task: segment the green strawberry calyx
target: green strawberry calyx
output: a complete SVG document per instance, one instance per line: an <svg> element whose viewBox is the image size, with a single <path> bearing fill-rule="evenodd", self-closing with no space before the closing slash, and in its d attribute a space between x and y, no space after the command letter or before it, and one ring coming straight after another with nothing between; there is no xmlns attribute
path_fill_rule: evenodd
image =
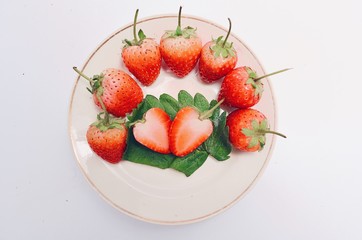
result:
<svg viewBox="0 0 362 240"><path fill-rule="evenodd" d="M122 130L124 126L122 125L125 123L125 119L123 118L116 118L112 116L106 111L97 114L97 121L96 121L91 124L92 126L96 126L99 130L103 132L109 129L116 129L114 128L120 129Z"/></svg>
<svg viewBox="0 0 362 240"><path fill-rule="evenodd" d="M73 67L73 70L77 72L80 76L89 81L90 87L89 89L87 86L87 90L91 93L95 93L100 96L102 96L103 92L102 82L104 77L105 76L101 73L100 75L95 75L91 78L86 75L82 72L76 67Z"/></svg>
<svg viewBox="0 0 362 240"><path fill-rule="evenodd" d="M249 67L246 67L247 72L249 75L249 76L246 82L247 84L251 84L252 86L255 90L254 95L257 96L261 97L261 95L263 91L263 85L260 80L267 77L281 73L292 69L290 68L288 68L277 71L264 75L260 77L257 76L256 72Z"/></svg>
<svg viewBox="0 0 362 240"><path fill-rule="evenodd" d="M248 148L251 148L259 144L260 146L259 152L261 150L262 150L265 145L266 139L265 135L266 133L270 133L275 134L284 138L286 138L286 136L280 133L273 131L271 131L268 125L268 123L266 119L264 119L260 122L254 119L251 123L251 128L242 128L242 133L246 136L251 138L249 143Z"/></svg>
<svg viewBox="0 0 362 240"><path fill-rule="evenodd" d="M181 15L182 7L181 5L179 9L178 20L178 25L176 29L177 30L167 30L165 35L164 38L171 38L182 37L186 39L190 39L192 37L197 37L196 30L198 30L189 26L188 26L183 29L181 27Z"/></svg>
<svg viewBox="0 0 362 240"><path fill-rule="evenodd" d="M136 35L136 28L137 20L139 9L137 9L135 13L134 20L133 29L133 33L134 39L132 40L125 39L122 41L125 45L124 44L124 48L131 46L138 46L142 44L144 39L146 39L146 36L142 30L141 28ZM137 37L138 34L138 38Z"/></svg>
<svg viewBox="0 0 362 240"><path fill-rule="evenodd" d="M215 58L217 58L221 55L224 58L230 57L234 57L236 52L233 46L233 43L227 42L229 36L231 31L231 22L230 18L228 18L229 22L229 29L227 34L224 41L223 39L222 41L223 37L224 36L220 36L215 40L216 39L212 39L213 45L209 47L212 51Z"/></svg>
<svg viewBox="0 0 362 240"><path fill-rule="evenodd" d="M246 69L249 76L246 82L247 84L251 84L254 90L254 96L256 96L261 97L261 96L263 92L263 85L261 81L259 81L260 79L257 75L255 71L248 67Z"/></svg>

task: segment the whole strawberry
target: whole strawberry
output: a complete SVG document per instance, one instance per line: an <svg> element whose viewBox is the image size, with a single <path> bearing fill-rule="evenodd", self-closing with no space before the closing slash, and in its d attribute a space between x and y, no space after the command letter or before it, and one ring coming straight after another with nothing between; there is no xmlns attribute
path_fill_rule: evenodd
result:
<svg viewBox="0 0 362 240"><path fill-rule="evenodd" d="M179 10L178 21L178 25L176 31L168 31L161 37L160 46L161 55L164 60L166 64L175 75L181 78L185 76L192 71L196 64L199 58L202 47L202 43L200 38L196 35L196 29L189 26L181 30L181 12L182 6Z"/></svg>
<svg viewBox="0 0 362 240"><path fill-rule="evenodd" d="M128 130L125 126L123 119L115 118L111 117L108 112L104 108L104 112L97 115L98 120L90 125L87 131L86 137L89 145L92 150L99 156L106 161L112 163L117 163L121 160L126 147L127 134ZM104 105L102 101L99 96L100 103L104 107ZM105 116L102 119L102 114Z"/></svg>
<svg viewBox="0 0 362 240"><path fill-rule="evenodd" d="M275 72L259 77L257 76L256 72L249 67L244 66L235 69L226 75L222 82L219 94L218 99L225 99L224 104L225 105L237 108L248 108L253 106L258 103L262 95L263 91L263 84L260 80L264 78L276 74L289 70L290 69L285 69Z"/></svg>
<svg viewBox="0 0 362 240"><path fill-rule="evenodd" d="M201 78L204 82L211 83L223 77L232 70L233 70L236 65L237 61L237 53L234 48L232 43L226 42L229 36L231 31L231 21L228 17L229 23L229 29L224 41L222 35L216 39L206 43L202 49L199 62L199 73Z"/></svg>
<svg viewBox="0 0 362 240"><path fill-rule="evenodd" d="M132 112L143 99L143 94L142 90L139 86L134 79L133 79L126 73L120 70L111 68L105 70L99 75L94 75L93 78L89 78L81 72L75 67L72 68L80 75L89 81L92 89L87 88L93 95L94 102L100 107L102 107L98 99L98 95L104 103L106 110L110 113L117 117L124 117L128 113Z"/></svg>
<svg viewBox="0 0 362 240"><path fill-rule="evenodd" d="M155 40L146 37L142 30L139 30L138 35L139 39L137 38L136 31L136 25L138 13L139 10L137 9L135 14L133 27L133 31L134 39L130 41L126 39L124 41L125 44L122 50L122 58L125 65L128 69L143 85L148 86L152 84L156 80L160 73L161 65L162 60L160 51L159 46Z"/></svg>
<svg viewBox="0 0 362 240"><path fill-rule="evenodd" d="M258 151L262 150L266 142L265 134L270 133L278 135L286 138L286 136L284 135L270 130L266 117L260 112L256 110L252 109L237 109L229 114L227 118L226 124L229 129L229 140L232 145L236 148L243 151L252 152Z"/></svg>
<svg viewBox="0 0 362 240"><path fill-rule="evenodd" d="M192 152L204 142L206 141L213 131L213 124L209 118L213 112L222 102L221 101L209 110L204 112L200 112L196 108L188 106L183 108L178 111L171 125L170 130L169 137L170 145L170 149L173 154L177 156L182 157Z"/></svg>

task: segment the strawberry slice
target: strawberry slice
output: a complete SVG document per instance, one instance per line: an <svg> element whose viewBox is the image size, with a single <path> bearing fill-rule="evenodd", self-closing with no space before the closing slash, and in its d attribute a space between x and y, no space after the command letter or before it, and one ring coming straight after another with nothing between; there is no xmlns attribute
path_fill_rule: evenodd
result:
<svg viewBox="0 0 362 240"><path fill-rule="evenodd" d="M213 131L213 124L209 118L213 112L223 101L222 99L221 101L208 111L201 113L194 107L185 107L180 110L176 115L171 125L169 138L170 140L170 149L173 154L177 156L182 157L192 152L204 142L206 141Z"/></svg>
<svg viewBox="0 0 362 240"><path fill-rule="evenodd" d="M171 120L168 114L163 110L159 108L150 108L145 114L142 120L138 121L134 124L133 133L136 140L143 145L152 150L161 153L165 154L170 153L169 144L169 140L168 136L171 123Z"/></svg>

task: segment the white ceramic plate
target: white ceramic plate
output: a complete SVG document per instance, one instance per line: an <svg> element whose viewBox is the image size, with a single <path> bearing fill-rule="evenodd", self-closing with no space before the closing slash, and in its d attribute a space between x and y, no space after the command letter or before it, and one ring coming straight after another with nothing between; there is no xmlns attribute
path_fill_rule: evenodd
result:
<svg viewBox="0 0 362 240"><path fill-rule="evenodd" d="M86 89L88 82L78 77L76 81L71 101L69 116L69 132L78 164L89 182L104 199L120 211L133 217L144 221L161 224L183 224L197 222L218 214L233 205L245 195L261 175L270 157L274 143L274 138L271 134L267 136L267 142L263 151L256 153L244 153L233 151L229 160L220 162L210 157L205 162L192 176L188 177L181 173L170 169L163 170L126 161L113 165L102 160L91 151L85 138L88 125L94 121L99 110L93 102L92 97ZM157 97L163 93L167 93L175 97L182 88L193 94L200 92L210 100L216 99L220 83L209 85L200 82L196 68L183 79L175 78L164 65L160 75L152 86L143 88L144 94L151 94ZM82 69L85 74L92 76L99 73L106 68L115 67L128 72L121 60L122 39L132 39L132 24L117 31L108 38L94 51L86 62ZM172 30L176 28L177 22L177 15L162 15L140 20L137 26L144 31L146 35L159 41L165 30ZM206 20L191 16L182 16L182 27L190 26L195 27L204 44L211 39L227 33L226 29ZM254 54L233 33L228 40L233 41L239 57L237 66L249 65L260 75L264 74L262 67ZM268 80L264 78L263 82L265 88L262 99L255 107L266 115L272 129L275 129L275 103L270 84Z"/></svg>

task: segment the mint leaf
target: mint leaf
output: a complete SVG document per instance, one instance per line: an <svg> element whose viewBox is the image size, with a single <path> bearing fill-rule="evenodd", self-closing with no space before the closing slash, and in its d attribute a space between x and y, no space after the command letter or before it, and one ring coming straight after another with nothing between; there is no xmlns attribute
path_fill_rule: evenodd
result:
<svg viewBox="0 0 362 240"><path fill-rule="evenodd" d="M171 96L167 94L162 94L159 99L164 108L164 109L166 112L173 120L176 115L177 113L180 109L181 108L179 102Z"/></svg>
<svg viewBox="0 0 362 240"><path fill-rule="evenodd" d="M178 95L178 100L181 107L192 106L194 105L194 101L192 96L186 91L185 90L181 90Z"/></svg>
<svg viewBox="0 0 362 240"><path fill-rule="evenodd" d="M201 112L203 112L209 109L210 105L208 101L202 94L198 93L196 93L194 97L194 106Z"/></svg>
<svg viewBox="0 0 362 240"><path fill-rule="evenodd" d="M194 173L198 168L202 166L202 165L206 160L208 156L208 153L204 151L196 150L195 151L183 157L176 157L172 163L170 167L185 174L188 177Z"/></svg>
<svg viewBox="0 0 362 240"><path fill-rule="evenodd" d="M136 141L134 137L132 129L129 129L129 131L127 141L127 146L126 150L123 155L123 159L129 161L136 163L147 165L160 168L162 169L169 168L175 158L175 156L170 154L163 154L155 152L144 146Z"/></svg>

